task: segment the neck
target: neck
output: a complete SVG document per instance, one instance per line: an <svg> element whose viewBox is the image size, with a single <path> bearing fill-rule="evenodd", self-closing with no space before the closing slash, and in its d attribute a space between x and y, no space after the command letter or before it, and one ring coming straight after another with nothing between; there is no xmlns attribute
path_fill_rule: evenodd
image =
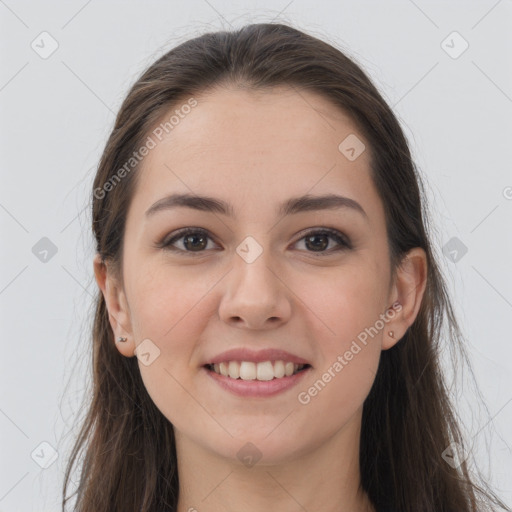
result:
<svg viewBox="0 0 512 512"><path fill-rule="evenodd" d="M237 512L241 510L248 512L259 512L263 510L278 510L284 512L300 512L318 510L325 512L375 512L367 496L360 488L359 446L360 432L360 415L319 445L279 463L267 464L256 463L253 467L247 467L237 461L222 457L175 431L180 483L180 491L177 512Z"/></svg>

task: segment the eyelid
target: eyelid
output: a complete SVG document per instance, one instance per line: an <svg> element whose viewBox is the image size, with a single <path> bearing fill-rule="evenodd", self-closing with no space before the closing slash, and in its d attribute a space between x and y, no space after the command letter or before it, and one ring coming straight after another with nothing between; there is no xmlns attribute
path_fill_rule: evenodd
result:
<svg viewBox="0 0 512 512"><path fill-rule="evenodd" d="M311 228L308 228L300 233L295 243L310 235L321 235L323 234L331 236L333 239L337 240L340 245L344 246L348 249L352 249L353 247L352 243L349 237L339 230L335 228L323 227L315 227ZM328 251L324 251L324 253L328 253Z"/></svg>
<svg viewBox="0 0 512 512"><path fill-rule="evenodd" d="M338 246L336 248L325 251L300 251L320 256L324 256L343 251L353 249L353 245L349 237L342 232L335 228L323 227L318 226L305 229L298 234L296 241L291 245L294 245L308 236L319 235L327 235L337 242ZM189 234L199 234L205 236L218 245L215 239L207 229L199 227L189 227L181 228L166 236L159 242L155 244L157 248L188 255L194 256L198 256L202 253L208 252L205 250L195 252L183 250L172 246L172 244Z"/></svg>
<svg viewBox="0 0 512 512"><path fill-rule="evenodd" d="M172 244L177 241L189 234L199 234L205 236L216 243L215 239L207 229L198 227L191 226L189 227L181 228L165 236L161 241L156 243L155 246L160 249L169 250L169 251L193 255L198 254L205 251L198 251L196 254L192 251L186 251L173 247Z"/></svg>

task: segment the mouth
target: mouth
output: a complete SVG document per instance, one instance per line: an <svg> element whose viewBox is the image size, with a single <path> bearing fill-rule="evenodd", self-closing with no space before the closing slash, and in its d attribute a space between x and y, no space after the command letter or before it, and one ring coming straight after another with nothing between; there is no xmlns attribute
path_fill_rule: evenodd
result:
<svg viewBox="0 0 512 512"><path fill-rule="evenodd" d="M268 360L263 362L241 361L228 361L219 363L203 365L209 371L234 380L242 380L249 381L253 380L262 381L270 381L289 377L305 371L312 366L308 364L299 364L288 361L279 360L273 361Z"/></svg>

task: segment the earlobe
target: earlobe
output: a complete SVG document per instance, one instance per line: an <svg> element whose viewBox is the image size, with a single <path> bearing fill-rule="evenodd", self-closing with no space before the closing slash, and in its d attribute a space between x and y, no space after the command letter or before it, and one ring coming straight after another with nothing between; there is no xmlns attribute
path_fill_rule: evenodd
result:
<svg viewBox="0 0 512 512"><path fill-rule="evenodd" d="M400 303L400 308L396 313L393 320L391 320L384 335L382 343L382 349L386 350L392 347L399 341L416 318L420 308L426 287L427 271L427 260L425 251L418 247L409 251L400 264L397 270L396 277L391 297L394 302ZM392 331L393 335L389 334Z"/></svg>
<svg viewBox="0 0 512 512"><path fill-rule="evenodd" d="M126 301L124 292L111 272L108 268L108 264L102 260L100 255L96 253L93 262L95 277L97 283L104 297L108 312L110 325L114 334L116 347L118 348L119 352L127 357L133 357L135 349L134 339L131 327L130 316Z"/></svg>

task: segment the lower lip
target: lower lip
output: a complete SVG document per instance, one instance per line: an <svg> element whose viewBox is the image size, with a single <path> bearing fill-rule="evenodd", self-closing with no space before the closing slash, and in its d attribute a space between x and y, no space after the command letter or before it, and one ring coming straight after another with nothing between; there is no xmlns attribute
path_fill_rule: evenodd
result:
<svg viewBox="0 0 512 512"><path fill-rule="evenodd" d="M289 389L298 384L308 372L312 368L310 367L291 376L279 378L275 378L268 381L234 379L216 373L203 367L209 376L222 387L238 396L247 397L267 397L276 395Z"/></svg>

